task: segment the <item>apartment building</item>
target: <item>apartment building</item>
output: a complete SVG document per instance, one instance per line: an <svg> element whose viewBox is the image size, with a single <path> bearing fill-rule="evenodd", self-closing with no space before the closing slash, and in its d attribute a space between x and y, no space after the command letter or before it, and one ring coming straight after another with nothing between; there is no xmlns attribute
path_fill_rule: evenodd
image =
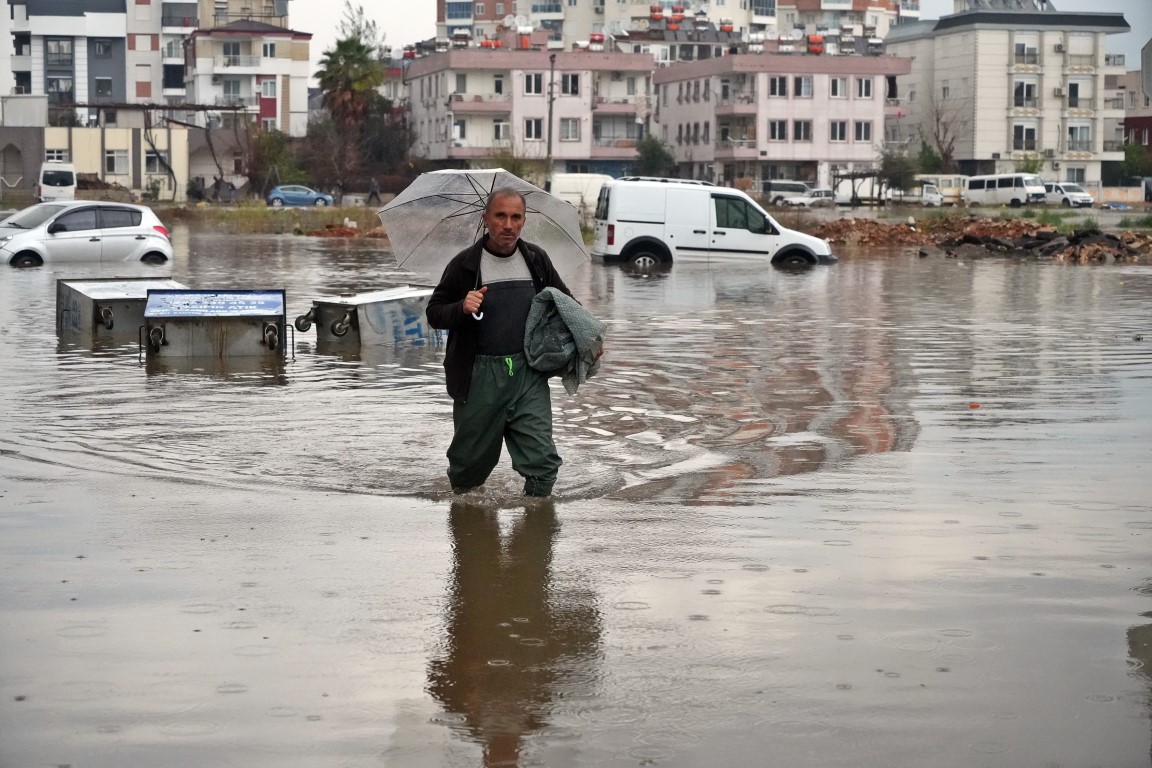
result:
<svg viewBox="0 0 1152 768"><path fill-rule="evenodd" d="M912 60L912 71L898 79L900 90L908 96L903 118L896 125L897 138L918 147L921 139L937 150L950 145L955 163L962 173L973 174L1012 171L1022 162L1040 159L1044 177L1091 184L1100 182L1102 161L1123 160L1122 147L1109 126L1124 118L1125 101L1117 86L1125 71L1123 57L1105 53L1107 35L1130 31L1121 14L1056 12L1046 0L956 0L957 13L936 20L895 27L885 40L888 52Z"/></svg>
<svg viewBox="0 0 1152 768"><path fill-rule="evenodd" d="M526 27L542 30L563 49L568 49L598 33L618 37L656 27L664 29L666 21L685 28L697 22L705 22L743 37L750 33L789 37L844 27L868 27L880 38L894 25L917 21L920 16L920 0L718 0L714 2L690 3L673 0L645 1L627 0L544 0L523 2L482 0L437 0L437 37L445 41L464 34L474 41L497 37L504 29Z"/></svg>
<svg viewBox="0 0 1152 768"><path fill-rule="evenodd" d="M1124 75L1122 88L1125 100L1125 117L1117 129L1118 139L1127 144L1137 144L1152 152L1152 39L1141 50L1142 66L1140 70L1129 71Z"/></svg>
<svg viewBox="0 0 1152 768"><path fill-rule="evenodd" d="M416 136L413 154L459 166L491 167L493 155L507 152L519 158L550 163L552 172L594 172L619 176L630 171L636 152L635 147L649 117L653 61L651 55L600 51L550 51L542 49L470 49L448 50L409 61L406 73L410 120Z"/></svg>
<svg viewBox="0 0 1152 768"><path fill-rule="evenodd" d="M219 104L229 107L229 114L239 114L296 135L303 135L307 122L308 34L288 30L288 0L82 0L11 0L0 30L8 47L10 68L1 82L11 93L48 96L49 123L135 127L145 125L143 106L192 106L190 122L204 124L213 117L208 107Z"/></svg>
<svg viewBox="0 0 1152 768"><path fill-rule="evenodd" d="M835 173L874 167L885 135L885 121L899 114L900 105L896 90L897 78L909 74L910 61L889 56L851 56L745 53L662 67L653 75L657 101L653 129L670 149L680 167L680 176L761 190L763 182L775 179L798 179L829 187Z"/></svg>

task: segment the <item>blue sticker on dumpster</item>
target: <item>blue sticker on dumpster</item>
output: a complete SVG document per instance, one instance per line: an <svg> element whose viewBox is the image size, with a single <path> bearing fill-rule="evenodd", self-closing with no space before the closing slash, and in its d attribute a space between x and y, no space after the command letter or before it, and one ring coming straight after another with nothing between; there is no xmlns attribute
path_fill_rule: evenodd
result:
<svg viewBox="0 0 1152 768"><path fill-rule="evenodd" d="M279 290L149 290L144 318L207 317L257 317L282 316L285 311L285 291Z"/></svg>

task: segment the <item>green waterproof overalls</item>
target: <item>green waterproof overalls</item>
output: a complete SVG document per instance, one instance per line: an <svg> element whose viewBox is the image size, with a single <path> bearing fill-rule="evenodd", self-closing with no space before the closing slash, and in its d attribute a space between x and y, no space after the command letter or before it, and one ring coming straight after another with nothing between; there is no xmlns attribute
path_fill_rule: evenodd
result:
<svg viewBox="0 0 1152 768"><path fill-rule="evenodd" d="M499 461L502 442L506 442L514 469L525 478L524 494L528 496L550 496L562 462L552 438L552 413L547 376L527 366L523 353L506 356L475 356L467 401L454 400L453 415L455 434L447 453L449 462L448 475L454 490L461 492L483 484Z"/></svg>

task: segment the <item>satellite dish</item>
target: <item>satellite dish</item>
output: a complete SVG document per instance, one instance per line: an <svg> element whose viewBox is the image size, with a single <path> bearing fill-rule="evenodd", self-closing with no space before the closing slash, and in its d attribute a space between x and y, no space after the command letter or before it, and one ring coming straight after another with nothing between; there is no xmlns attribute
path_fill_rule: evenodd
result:
<svg viewBox="0 0 1152 768"><path fill-rule="evenodd" d="M517 27L523 27L529 25L529 21L528 18L522 15L517 15L514 20Z"/></svg>
<svg viewBox="0 0 1152 768"><path fill-rule="evenodd" d="M516 26L516 17L511 14L507 14L502 20L502 26L508 29L512 28Z"/></svg>

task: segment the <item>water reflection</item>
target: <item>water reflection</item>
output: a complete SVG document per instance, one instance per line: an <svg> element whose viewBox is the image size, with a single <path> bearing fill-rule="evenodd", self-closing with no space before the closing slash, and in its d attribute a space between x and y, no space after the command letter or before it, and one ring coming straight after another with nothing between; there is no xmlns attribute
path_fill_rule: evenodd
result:
<svg viewBox="0 0 1152 768"><path fill-rule="evenodd" d="M593 590L575 579L560 577L553 565L553 545L560 528L553 505L544 503L528 508L514 519L507 534L503 536L498 512L459 502L452 506L448 519L455 558L449 588L443 647L428 667L428 689L449 716L441 719L450 723L459 717L459 734L482 747L484 766L518 766L527 738L549 723L552 705L560 699L589 694L596 672L602 622Z"/></svg>

